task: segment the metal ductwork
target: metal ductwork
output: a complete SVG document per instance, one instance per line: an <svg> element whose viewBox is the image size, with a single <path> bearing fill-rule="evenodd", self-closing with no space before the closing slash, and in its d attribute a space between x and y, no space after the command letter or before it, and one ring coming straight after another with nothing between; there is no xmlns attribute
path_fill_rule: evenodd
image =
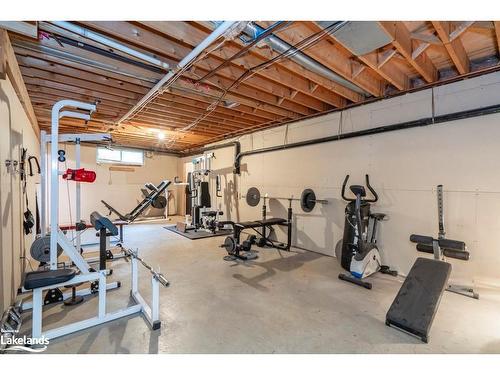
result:
<svg viewBox="0 0 500 375"><path fill-rule="evenodd" d="M370 94L348 80L342 77L320 63L301 52L298 51L290 57L291 60L300 65L306 69L311 71L352 90L364 96L371 96ZM264 39L262 43L265 43L278 53L282 53L294 47L287 43L275 35L272 34ZM243 32L249 36L254 37L265 31L266 30L253 23L249 23ZM340 27L339 31L343 29L343 23L347 25L347 22L336 22ZM328 22L329 27L333 22Z"/></svg>
<svg viewBox="0 0 500 375"><path fill-rule="evenodd" d="M348 21L340 28L334 31L333 34L338 41L356 56L361 56L374 51L392 42L392 39L382 28L377 21ZM319 21L316 23L324 29L332 26L336 22L328 21Z"/></svg>

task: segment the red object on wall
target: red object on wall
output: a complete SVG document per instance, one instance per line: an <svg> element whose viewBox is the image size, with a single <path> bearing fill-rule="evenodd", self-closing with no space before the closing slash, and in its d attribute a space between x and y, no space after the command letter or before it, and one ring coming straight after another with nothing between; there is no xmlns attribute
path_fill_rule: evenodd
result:
<svg viewBox="0 0 500 375"><path fill-rule="evenodd" d="M86 182L90 183L94 182L96 178L96 174L94 171L86 170L83 168L79 169L67 169L65 173L63 175L63 179L76 181L77 182Z"/></svg>

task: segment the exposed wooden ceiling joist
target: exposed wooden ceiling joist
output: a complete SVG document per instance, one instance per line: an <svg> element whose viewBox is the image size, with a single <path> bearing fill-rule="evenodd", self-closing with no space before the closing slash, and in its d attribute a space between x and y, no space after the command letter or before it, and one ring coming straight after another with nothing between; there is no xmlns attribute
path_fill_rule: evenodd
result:
<svg viewBox="0 0 500 375"><path fill-rule="evenodd" d="M470 70L470 64L469 59L461 41L460 38L451 39L450 36L453 30L450 21L431 21L445 47L450 57L457 69L460 74L467 74Z"/></svg>
<svg viewBox="0 0 500 375"><path fill-rule="evenodd" d="M12 56L17 57L19 75L25 87L25 95L32 102L31 115L44 130L50 126L50 109L56 101L67 98L89 102L98 101L98 109L88 124L78 120L62 121L62 131L112 131L119 143L136 147L165 148L168 144L175 152L209 142L348 106L367 99L357 92L309 69L294 59L282 58L263 41L252 45L238 38L227 40L198 61L167 90L157 97L133 118L117 127L114 123L144 96L165 72L120 51L115 51L94 41L45 22L39 22L42 33L38 41L12 33ZM423 82L432 85L440 79L438 70L455 68L461 76L479 68L469 61L479 57L486 61L494 55L500 56L500 25L499 21L427 22L380 21L379 24L392 39L390 43L362 56L356 56L333 35L328 35L315 21L301 22L295 21L271 32L293 47L319 35L317 41L300 52L375 97L381 97L410 89ZM212 31L213 26L207 22L126 22L120 21L98 22L88 21L80 24L139 51L162 60L173 66ZM175 137L175 143L159 141L155 135L158 130ZM0 60L0 76L9 67ZM196 122L197 126L186 132L178 132ZM263 28L269 27L273 22L257 22ZM263 69L248 73L255 66L267 66Z"/></svg>

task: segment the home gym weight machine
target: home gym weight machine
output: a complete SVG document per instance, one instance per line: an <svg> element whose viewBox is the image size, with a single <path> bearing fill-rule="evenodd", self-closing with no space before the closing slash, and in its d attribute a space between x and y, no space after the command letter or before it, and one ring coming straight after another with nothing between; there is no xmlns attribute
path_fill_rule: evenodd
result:
<svg viewBox="0 0 500 375"><path fill-rule="evenodd" d="M50 140L51 145L50 162L50 212L50 233L46 234L49 239L49 264L41 270L25 273L23 291L32 291L32 303L21 303L21 311L32 307L32 337L43 337L52 338L57 337L123 317L141 312L154 330L159 328L159 283L168 287L168 282L162 274L153 270L151 266L145 266L151 274L152 292L152 306L148 305L139 293L138 288L138 261L143 265L147 265L133 250L123 249L124 254L132 260L131 274L132 284L131 295L136 304L120 310L110 313L106 311L106 293L110 286L107 282L108 271L106 267L106 239L109 235L118 235L118 228L108 219L95 212L91 215L90 220L95 229L100 232L99 265L99 270L93 269L83 257L80 252L66 237L59 227L59 175L63 174L59 169L58 164L64 156L58 151L58 143L64 136L59 137L59 120L63 117L69 117L90 120L91 115L96 109L96 105L70 100L63 100L56 103L52 109L52 120ZM96 317L51 330L46 332L42 332L42 310L47 301L47 295L53 291L69 285L72 289L71 299L76 299L76 286L87 282L91 283L90 293L98 293L98 313ZM65 175L72 174L71 179L77 181L93 181L96 174L65 170ZM59 268L58 260L61 250L68 255L74 268ZM48 291L44 300L44 290ZM87 112L76 112L74 109Z"/></svg>
<svg viewBox="0 0 500 375"><path fill-rule="evenodd" d="M72 241L82 254L83 252L81 236L84 230L93 227L81 219L81 183L93 183L96 177L95 172L86 170L81 167L81 142L106 142L111 140L110 134L96 133L86 133L84 134L61 134L59 137L59 142L64 143L73 143L75 146L75 169L68 168L62 175L65 180L75 182L75 201L76 215L74 223L59 225L62 232L73 231L76 232ZM40 184L41 196L40 228L41 232L34 242L30 249L31 257L41 263L49 263L49 258L50 238L47 234L48 224L47 215L48 201L48 186L50 177L47 168L47 147L52 141L52 136L41 130L41 138L40 157L41 165L40 170L41 180ZM110 249L110 240L108 236L107 243L107 253L108 259L112 259L122 257L121 253L113 254ZM57 160L62 163L66 161L66 151L58 149L57 152ZM117 223L120 227L120 240L123 240L123 223ZM96 263L99 259L94 257L92 258L86 258L89 263ZM67 116L71 113L63 110L61 117ZM61 247L59 253L63 252Z"/></svg>
<svg viewBox="0 0 500 375"><path fill-rule="evenodd" d="M105 142L111 139L109 134L96 133L74 134L58 134L54 137L54 128L58 129L58 124L54 126L56 113L52 113L53 126L51 135L41 130L40 162L40 173L41 177L40 188L41 193L40 228L40 235L36 237L30 248L30 254L33 259L39 262L39 266L44 267L48 264L51 269L63 267L69 267L75 264L79 267L89 269L91 264L99 262L99 257L83 257L83 251L81 241L81 232L93 226L81 219L81 183L93 183L96 177L95 172L80 168L81 158L81 142ZM75 182L75 205L76 211L75 223L60 225L57 220L58 230L53 229L52 215L54 211L53 194L59 195L59 175L62 175L63 179ZM77 291L73 287L71 292L64 293L58 288L49 289L45 295L44 304L48 304L78 299L97 292L97 283L93 283L89 288L81 288ZM57 165L66 161L66 152L58 148L59 142L72 142L75 146L75 169L68 168L63 172L59 172ZM57 120L64 117L68 117L86 120L90 119L90 114L66 110L61 112L62 106L59 110L59 116ZM124 256L122 252L115 254L111 253L109 235L106 238L106 253L108 259L117 259ZM56 233L57 245L57 252L51 252L51 237L49 233ZM23 300L21 309L26 310L32 308L32 301ZM66 262L59 262L58 257L64 252L69 256L70 260ZM107 284L108 290L120 287L120 282L112 282ZM66 235L67 230L75 230L75 236L70 240ZM49 206L51 211L50 232L48 228L48 210ZM25 288L20 288L20 294L28 292ZM53 175L55 162L57 175ZM48 147L50 143L51 151L48 156ZM122 227L120 223L120 234L122 234ZM53 188L55 179L57 187ZM82 103L88 106L92 104ZM72 259L77 259L77 263Z"/></svg>
<svg viewBox="0 0 500 375"><path fill-rule="evenodd" d="M304 212L311 212L317 203L326 204L329 202L323 199L317 199L315 193L312 189L306 189L301 193L301 198L270 196L266 193L263 197L257 187L250 187L247 192L245 198L248 205L254 207L258 205L262 197L263 202L262 211L262 218L259 220L243 222L224 221L220 224L229 225L233 228L233 235L226 237L221 247L225 249L229 254L223 258L226 260L236 260L234 259L246 260L257 259L257 254L250 248L255 244L259 247L268 247L275 248L279 250L290 251L292 238L293 211L292 206L292 201L299 201L301 207ZM288 200L287 218L267 218L267 199ZM285 244L272 239L272 235L274 231L274 226L279 226L286 227L287 231L287 243ZM242 232L246 229L251 229L257 234L249 234L246 240L241 243L241 238Z"/></svg>
<svg viewBox="0 0 500 375"><path fill-rule="evenodd" d="M220 221L220 217L224 214L219 208L213 209L210 189L209 178L212 172L211 163L215 157L215 153L208 153L196 158L192 159L193 171L188 173L186 183L181 182L177 177L174 180L175 184L186 186L186 212L190 212L190 222L178 222L176 228L179 232L184 233L191 230L195 231L202 230L215 234L219 230L225 227ZM221 179L219 175L215 176L216 186L216 197L221 199L222 195Z"/></svg>
<svg viewBox="0 0 500 375"><path fill-rule="evenodd" d="M350 282L368 289L372 289L372 283L362 280L365 278L377 272L397 276L397 272L382 264L380 253L377 243L377 230L380 221L384 220L385 214L371 212L371 204L378 201L378 195L370 184L369 175L365 175L366 186L373 196L373 199L367 199L365 186L359 185L351 185L349 188L356 198L350 198L345 195L346 186L349 178L347 174L342 185L341 195L344 200L348 202L345 211L345 217L343 237L336 247L336 256L343 268L349 272L349 274L339 273L339 279Z"/></svg>

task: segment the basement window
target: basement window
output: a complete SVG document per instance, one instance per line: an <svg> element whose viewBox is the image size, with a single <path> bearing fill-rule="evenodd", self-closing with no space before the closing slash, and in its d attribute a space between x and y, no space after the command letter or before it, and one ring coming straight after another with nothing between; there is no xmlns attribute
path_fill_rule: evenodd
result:
<svg viewBox="0 0 500 375"><path fill-rule="evenodd" d="M144 166L144 152L141 150L136 150L122 149L101 147L97 147L97 163L99 164L103 163L114 164L130 165L137 166Z"/></svg>

